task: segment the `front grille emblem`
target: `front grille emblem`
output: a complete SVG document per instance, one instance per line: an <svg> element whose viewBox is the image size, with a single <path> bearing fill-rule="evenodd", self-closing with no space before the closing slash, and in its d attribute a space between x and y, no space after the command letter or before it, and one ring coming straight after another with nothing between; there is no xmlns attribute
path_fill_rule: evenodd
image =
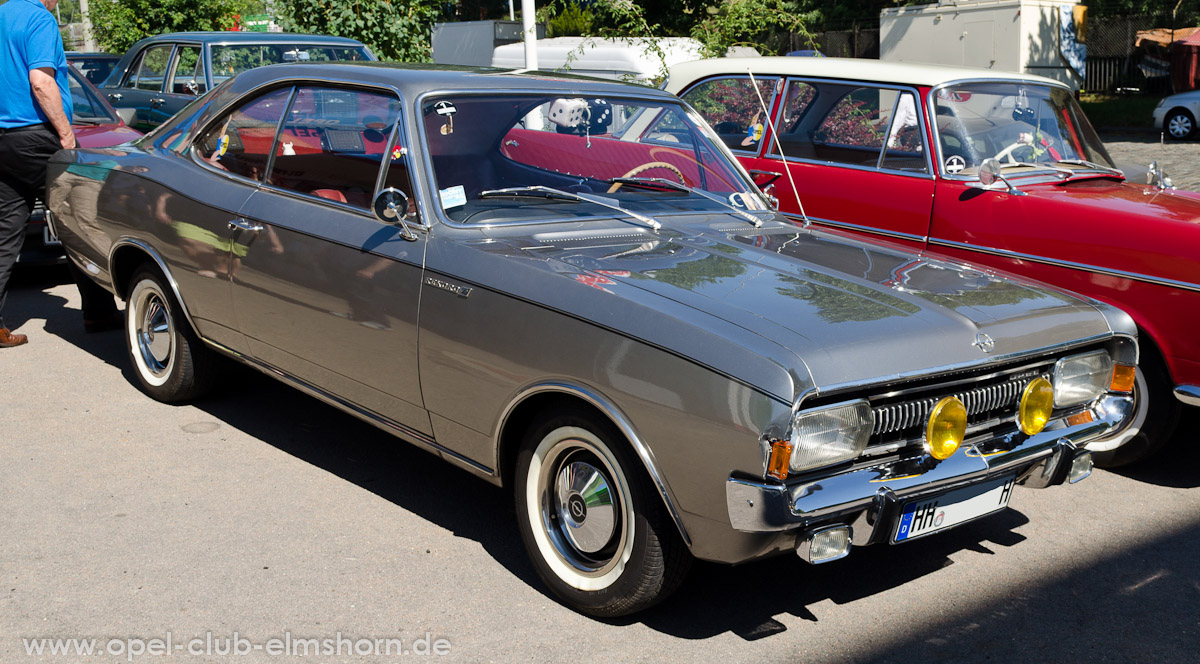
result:
<svg viewBox="0 0 1200 664"><path fill-rule="evenodd" d="M973 344L975 346L985 353L989 353L994 349L995 343L991 337L985 333L980 332L977 335Z"/></svg>

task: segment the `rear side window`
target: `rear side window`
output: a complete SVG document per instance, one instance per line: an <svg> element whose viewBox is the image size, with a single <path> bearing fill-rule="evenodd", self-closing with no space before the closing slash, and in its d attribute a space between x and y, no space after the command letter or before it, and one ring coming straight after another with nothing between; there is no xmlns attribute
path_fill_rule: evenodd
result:
<svg viewBox="0 0 1200 664"><path fill-rule="evenodd" d="M171 82L171 92L175 94L188 94L198 96L206 92L206 86L201 56L201 50L199 46L181 46L178 52Z"/></svg>
<svg viewBox="0 0 1200 664"><path fill-rule="evenodd" d="M155 91L161 90L173 47L172 45L163 45L149 48L144 52L138 72L135 87L140 90Z"/></svg>
<svg viewBox="0 0 1200 664"><path fill-rule="evenodd" d="M767 109L771 108L778 79L756 77L758 92L754 91L755 83L747 76L710 79L699 84L686 91L682 98L694 107L716 132L727 146L734 150L757 152L764 133L765 121L764 102Z"/></svg>
<svg viewBox="0 0 1200 664"><path fill-rule="evenodd" d="M380 93L334 88L300 87L284 124L268 184L304 194L364 209L369 208L391 133L399 118L400 106L396 97ZM390 161L399 155L388 154Z"/></svg>
<svg viewBox="0 0 1200 664"><path fill-rule="evenodd" d="M219 169L258 181L262 180L274 141L276 130L287 104L292 88L284 88L266 94L226 115L211 126L199 140L196 147L197 157Z"/></svg>

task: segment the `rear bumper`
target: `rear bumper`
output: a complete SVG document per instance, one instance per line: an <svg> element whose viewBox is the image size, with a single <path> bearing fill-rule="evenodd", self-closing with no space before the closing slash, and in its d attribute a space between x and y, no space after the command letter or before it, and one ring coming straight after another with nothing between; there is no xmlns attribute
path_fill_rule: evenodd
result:
<svg viewBox="0 0 1200 664"><path fill-rule="evenodd" d="M1188 405L1200 407L1200 386L1192 385L1180 385L1175 388L1174 393L1178 400Z"/></svg>
<svg viewBox="0 0 1200 664"><path fill-rule="evenodd" d="M973 445L939 463L921 463L917 472L912 471L918 464L911 460L889 462L790 485L773 484L731 477L726 483L727 505L731 525L738 531L758 533L808 529L836 522L852 526L852 544L863 545L886 540L904 502L1015 474L1019 484L1037 489L1064 483L1074 459L1088 453L1085 444L1118 428L1134 405L1129 397L1108 396L1093 410L1094 422L1069 427L1060 419L1035 436L1010 435Z"/></svg>

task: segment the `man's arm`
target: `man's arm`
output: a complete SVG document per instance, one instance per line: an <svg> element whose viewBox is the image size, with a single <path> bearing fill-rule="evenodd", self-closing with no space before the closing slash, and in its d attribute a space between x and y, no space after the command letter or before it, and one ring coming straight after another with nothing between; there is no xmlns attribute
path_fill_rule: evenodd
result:
<svg viewBox="0 0 1200 664"><path fill-rule="evenodd" d="M75 147L76 143L75 137L69 121L63 110L61 95L55 79L55 69L48 67L43 67L30 70L29 75L30 84L35 98L51 124L55 129L59 136L61 146L67 149Z"/></svg>

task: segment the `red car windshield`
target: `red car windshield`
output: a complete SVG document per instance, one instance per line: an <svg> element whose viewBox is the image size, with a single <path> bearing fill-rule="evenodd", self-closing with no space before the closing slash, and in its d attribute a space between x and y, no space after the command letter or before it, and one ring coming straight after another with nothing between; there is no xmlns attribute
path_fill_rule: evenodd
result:
<svg viewBox="0 0 1200 664"><path fill-rule="evenodd" d="M977 82L939 88L934 93L934 109L944 171L951 176L975 176L984 159L997 158L1002 167L1023 164L1053 164L1085 161L1111 168L1113 163L1097 134L1068 90L1052 86L1017 82Z"/></svg>

